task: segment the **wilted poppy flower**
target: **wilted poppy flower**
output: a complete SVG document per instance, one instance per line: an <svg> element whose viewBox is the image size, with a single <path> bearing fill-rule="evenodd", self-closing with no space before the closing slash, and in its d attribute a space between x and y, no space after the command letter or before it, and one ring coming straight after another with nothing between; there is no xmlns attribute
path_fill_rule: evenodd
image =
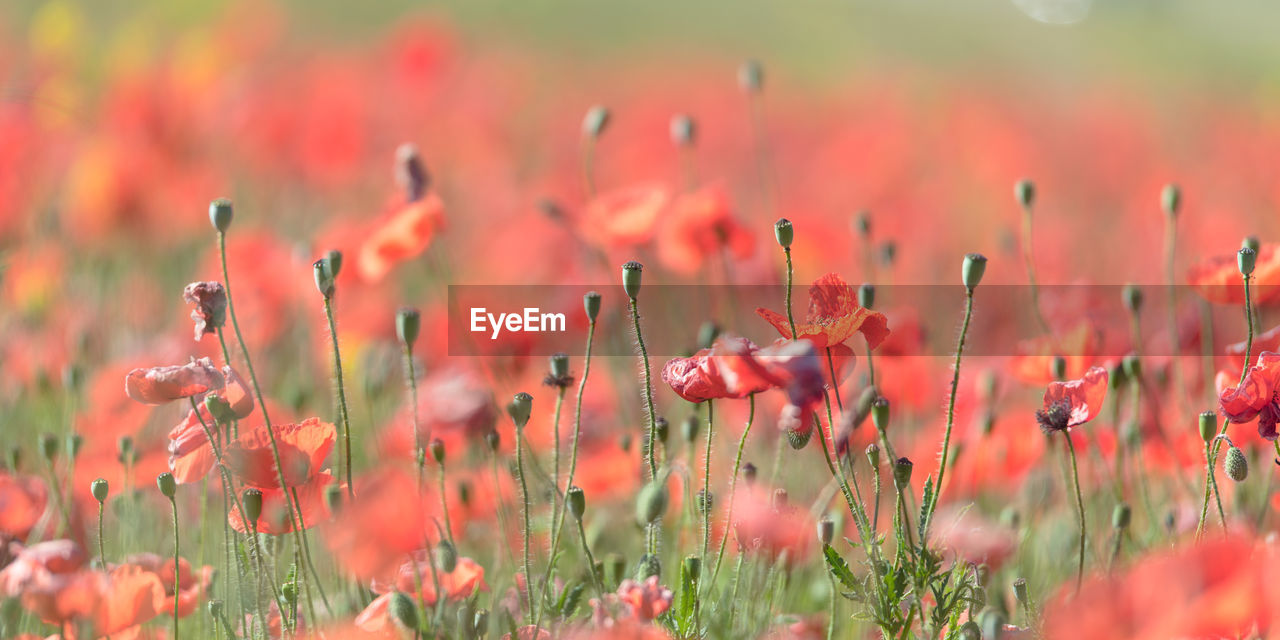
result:
<svg viewBox="0 0 1280 640"><path fill-rule="evenodd" d="M380 281L399 263L419 255L427 249L434 237L444 226L444 205L436 194L430 193L417 200L408 202L394 212L372 232L360 247L357 259L357 267L363 279L370 282Z"/></svg>
<svg viewBox="0 0 1280 640"><path fill-rule="evenodd" d="M294 488L305 484L318 474L335 442L336 434L334 425L322 422L317 418L309 418L299 423L271 426L280 458L284 480L289 487ZM226 447L225 460L232 473L246 485L263 489L280 488L268 426L261 426L242 434Z"/></svg>
<svg viewBox="0 0 1280 640"><path fill-rule="evenodd" d="M588 203L581 225L585 238L598 239L607 247L628 247L647 243L653 236L655 227L660 215L666 208L670 198L668 190L660 185L646 184L619 189L601 194Z"/></svg>
<svg viewBox="0 0 1280 640"><path fill-rule="evenodd" d="M195 306L191 313L191 318L194 324L194 340L199 341L204 334L216 333L217 329L223 326L226 316L227 299L223 283L215 281L202 281L188 284L184 289L183 294L184 301Z"/></svg>
<svg viewBox="0 0 1280 640"><path fill-rule="evenodd" d="M1219 396L1219 403L1222 413L1233 423L1244 424L1258 418L1258 433L1267 440L1275 440L1277 436L1276 424L1280 417L1280 401L1277 397L1277 389L1280 389L1280 354L1267 351L1259 354L1255 365L1246 372L1243 382L1234 387L1228 387L1221 390Z"/></svg>
<svg viewBox="0 0 1280 640"><path fill-rule="evenodd" d="M817 279L809 289L809 306L805 321L796 323L796 336L792 336L787 314L757 307L756 313L770 323L785 338L795 338L809 340L818 350L844 343L856 333L861 332L873 350L890 334L884 314L866 309L857 304L856 291L837 274L829 273Z"/></svg>
<svg viewBox="0 0 1280 640"><path fill-rule="evenodd" d="M1237 254L1219 255L1205 260L1192 267L1188 275L1189 284L1207 301L1218 304L1243 304L1245 297L1243 279L1239 270ZM1255 304L1265 304L1280 300L1280 279L1280 245L1270 244L1261 247L1257 254L1254 270L1251 277L1251 302Z"/></svg>
<svg viewBox="0 0 1280 640"><path fill-rule="evenodd" d="M753 352L737 354L738 358L725 361L726 378L737 376L745 380L760 380L785 391L788 401L778 425L780 429L807 433L812 425L811 419L814 406L823 401L826 383L826 369L813 344L806 340L780 340L771 345Z"/></svg>
<svg viewBox="0 0 1280 640"><path fill-rule="evenodd" d="M126 376L125 383L126 394L131 398L145 404L162 404L176 400L223 388L225 379L221 371L214 367L209 358L201 358L184 365L157 367L146 369L139 368L131 370Z"/></svg>
<svg viewBox="0 0 1280 640"><path fill-rule="evenodd" d="M1104 367L1091 367L1081 379L1065 382L1051 382L1044 395L1042 408L1036 412L1037 422L1046 435L1085 423L1094 418L1100 410L1107 392L1108 372Z"/></svg>
<svg viewBox="0 0 1280 640"><path fill-rule="evenodd" d="M687 401L696 403L706 400L725 398L740 398L770 388L772 384L759 375L743 376L731 370L738 360L737 356L755 353L760 349L748 339L735 336L721 336L711 348L700 350L692 356L673 358L666 363L661 372L662 379L679 395Z"/></svg>
<svg viewBox="0 0 1280 640"><path fill-rule="evenodd" d="M755 236L734 218L727 193L720 186L711 186L678 196L662 220L662 240L657 245L659 256L665 266L675 271L686 274L696 273L707 259L715 257L745 259L750 257L755 247Z"/></svg>
<svg viewBox="0 0 1280 640"><path fill-rule="evenodd" d="M620 583L617 593L620 602L627 605L633 618L643 621L650 621L659 617L670 608L673 597L672 590L661 585L658 576L651 576L641 583L628 578Z"/></svg>
<svg viewBox="0 0 1280 640"><path fill-rule="evenodd" d="M24 541L45 512L48 504L48 493L43 481L36 477L18 475L0 472L0 545L10 540Z"/></svg>
<svg viewBox="0 0 1280 640"><path fill-rule="evenodd" d="M484 579L484 568L470 558L458 558L454 570L450 572L433 572L431 554L425 550L419 550L413 554L413 561L401 565L392 581L374 580L371 585L372 591L380 595L357 616L355 622L360 629L367 631L379 631L393 629L389 608L393 592L397 591L408 594L416 601L432 606L437 603L436 579L447 601L458 601L469 597L477 591L489 591Z"/></svg>

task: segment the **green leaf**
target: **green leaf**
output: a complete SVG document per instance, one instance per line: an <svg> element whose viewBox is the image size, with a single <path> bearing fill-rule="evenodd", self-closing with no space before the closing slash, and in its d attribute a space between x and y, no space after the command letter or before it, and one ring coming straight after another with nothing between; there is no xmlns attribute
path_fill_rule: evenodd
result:
<svg viewBox="0 0 1280 640"><path fill-rule="evenodd" d="M570 589L565 589L566 596L562 597L562 602L560 608L560 613L563 618L567 619L573 616L581 600L581 597L585 587L585 583L579 582Z"/></svg>
<svg viewBox="0 0 1280 640"><path fill-rule="evenodd" d="M845 561L834 548L829 545L824 545L823 553L827 564L831 572L843 586L851 591L856 592L858 587L856 578Z"/></svg>
<svg viewBox="0 0 1280 640"><path fill-rule="evenodd" d="M928 476L923 490L920 516L918 522L918 537L922 548L926 547L926 537L929 525L929 521L932 510L931 501L937 498L933 494L932 476Z"/></svg>
<svg viewBox="0 0 1280 640"><path fill-rule="evenodd" d="M698 593L696 582L689 573L684 563L681 563L681 591L676 613L676 618L682 622L691 619L692 615L697 603Z"/></svg>

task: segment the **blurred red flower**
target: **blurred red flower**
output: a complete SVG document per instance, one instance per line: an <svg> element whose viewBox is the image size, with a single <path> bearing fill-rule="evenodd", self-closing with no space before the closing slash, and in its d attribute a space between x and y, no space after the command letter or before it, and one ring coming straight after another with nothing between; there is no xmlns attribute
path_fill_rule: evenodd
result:
<svg viewBox="0 0 1280 640"><path fill-rule="evenodd" d="M1275 393L1280 386L1280 353L1266 351L1259 354L1255 365L1247 371L1242 382L1236 386L1222 388L1219 394L1219 405L1222 412L1232 423L1243 424L1258 419L1258 434L1268 440L1275 440L1277 436L1276 424L1280 417L1280 404Z"/></svg>
<svg viewBox="0 0 1280 640"><path fill-rule="evenodd" d="M868 310L858 305L855 289L837 274L829 273L815 280L809 291L809 307L804 322L795 324L797 336L792 336L787 314L759 307L755 312L775 327L784 338L796 338L809 340L818 350L844 343L856 333L861 332L873 350L890 334L885 316L878 312Z"/></svg>

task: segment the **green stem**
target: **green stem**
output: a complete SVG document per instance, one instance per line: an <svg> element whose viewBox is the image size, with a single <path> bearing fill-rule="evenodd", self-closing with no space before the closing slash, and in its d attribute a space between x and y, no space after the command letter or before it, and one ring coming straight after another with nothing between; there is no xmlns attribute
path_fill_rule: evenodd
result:
<svg viewBox="0 0 1280 640"><path fill-rule="evenodd" d="M831 347L827 346L825 350L826 352L831 380L833 393L836 399L837 405L842 415L844 411L837 379Z"/></svg>
<svg viewBox="0 0 1280 640"><path fill-rule="evenodd" d="M792 339L796 339L796 326L794 320L792 309L792 293L794 273L790 247L784 247L784 253L786 261L786 278L785 301L786 312Z"/></svg>
<svg viewBox="0 0 1280 640"><path fill-rule="evenodd" d="M1045 335L1052 335L1041 310L1039 298L1039 291L1034 262L1034 254L1032 246L1032 211L1030 207L1024 205L1023 210L1022 238L1024 258L1027 271L1034 315L1038 324Z"/></svg>
<svg viewBox="0 0 1280 640"><path fill-rule="evenodd" d="M704 481L702 507L703 517L703 535L701 555L704 566L708 560L710 540L710 526L712 506L712 497L710 487L711 452L714 428L713 413L713 400L707 400L707 428L704 461Z"/></svg>
<svg viewBox="0 0 1280 640"><path fill-rule="evenodd" d="M1078 593L1082 584L1086 541L1087 537L1086 526L1086 518L1074 444L1069 432L1064 430L1063 434L1067 442L1072 469L1076 502L1079 518L1079 541L1078 562L1075 592Z"/></svg>
<svg viewBox="0 0 1280 640"><path fill-rule="evenodd" d="M454 541L448 507L447 498L446 471L445 465L442 461L439 465L438 479L440 495L440 500L444 523L444 528L447 540L456 548Z"/></svg>
<svg viewBox="0 0 1280 640"><path fill-rule="evenodd" d="M751 430L754 420L755 406L754 393L748 396L749 402L749 412L745 428L739 443L730 482L730 490L726 532L722 538L713 571L711 575L711 580L706 583L714 586L726 547L727 540L729 536L728 531L733 527L733 515L736 492L736 485L740 470L747 437Z"/></svg>
<svg viewBox="0 0 1280 640"><path fill-rule="evenodd" d="M1200 517L1197 526L1196 541L1201 538L1207 520L1209 503L1211 495L1220 500L1214 476L1214 468L1221 444L1221 438L1214 438L1207 460L1206 484ZM1253 336L1253 328L1249 276L1243 276L1243 281L1245 296L1244 310L1247 328L1246 350L1239 382L1242 386L1249 371ZM1224 416L1218 435L1224 435L1230 423L1228 418ZM1278 457L1280 457L1280 439L1273 441ZM1225 529L1225 517L1223 523Z"/></svg>
<svg viewBox="0 0 1280 640"><path fill-rule="evenodd" d="M530 543L531 528L530 521L530 504L527 485L524 472L522 439L519 427L516 432L516 463L521 493L523 522L522 527L522 556L523 570L525 577L525 596L532 611L540 608L532 597L533 587L531 578Z"/></svg>
<svg viewBox="0 0 1280 640"><path fill-rule="evenodd" d="M173 640L178 640L178 606L180 598L178 596L181 592L180 582L178 513L175 500L171 495L170 497L173 531L175 548L174 549L174 593L173 620Z"/></svg>
<svg viewBox="0 0 1280 640"><path fill-rule="evenodd" d="M651 371L646 347L642 336L636 298L631 298L629 302L630 312L632 318L636 339L641 355L643 366L646 408L648 424L646 455L650 474L650 480L657 480L657 471L655 455L656 417L651 380Z"/></svg>
<svg viewBox="0 0 1280 640"><path fill-rule="evenodd" d="M587 562L589 572L592 578L592 583L599 597L603 597L605 593L605 589L596 570L596 564L588 543L583 524L581 520L577 520L577 528L579 533L583 551Z"/></svg>
<svg viewBox="0 0 1280 640"><path fill-rule="evenodd" d="M100 563L103 569L106 570L105 549L103 534L104 529L103 525L104 509L104 503L99 501L97 519L98 539L98 543L100 555Z"/></svg>
<svg viewBox="0 0 1280 640"><path fill-rule="evenodd" d="M404 356L406 377L409 388L411 403L413 424L415 460L425 461L425 442L421 430L415 367L413 361L412 346L406 343ZM420 487L423 481L422 474L422 466L419 462L419 474L418 483Z"/></svg>
<svg viewBox="0 0 1280 640"><path fill-rule="evenodd" d="M931 520L944 486L943 483L949 455L949 444L954 423L956 398L960 376L960 369L966 338L972 315L973 305L973 288L966 288L966 297L965 312L953 366L953 376L948 404L947 418L943 446L938 475L933 498L928 506L926 520Z"/></svg>
<svg viewBox="0 0 1280 640"><path fill-rule="evenodd" d="M351 433L348 408L345 391L344 378L332 302L332 296L328 295L324 297L324 308L329 331L333 357L333 363L338 401L339 415L341 421L345 470L349 499L354 500L354 486L352 472L352 462Z"/></svg>

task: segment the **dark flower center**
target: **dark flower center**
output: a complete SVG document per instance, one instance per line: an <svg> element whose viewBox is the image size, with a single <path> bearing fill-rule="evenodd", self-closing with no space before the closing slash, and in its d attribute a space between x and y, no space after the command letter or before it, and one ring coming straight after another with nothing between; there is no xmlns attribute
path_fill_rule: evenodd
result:
<svg viewBox="0 0 1280 640"><path fill-rule="evenodd" d="M1046 408L1036 411L1036 419L1041 429L1047 436L1059 431L1066 431L1072 410L1069 400L1064 399L1056 402Z"/></svg>

